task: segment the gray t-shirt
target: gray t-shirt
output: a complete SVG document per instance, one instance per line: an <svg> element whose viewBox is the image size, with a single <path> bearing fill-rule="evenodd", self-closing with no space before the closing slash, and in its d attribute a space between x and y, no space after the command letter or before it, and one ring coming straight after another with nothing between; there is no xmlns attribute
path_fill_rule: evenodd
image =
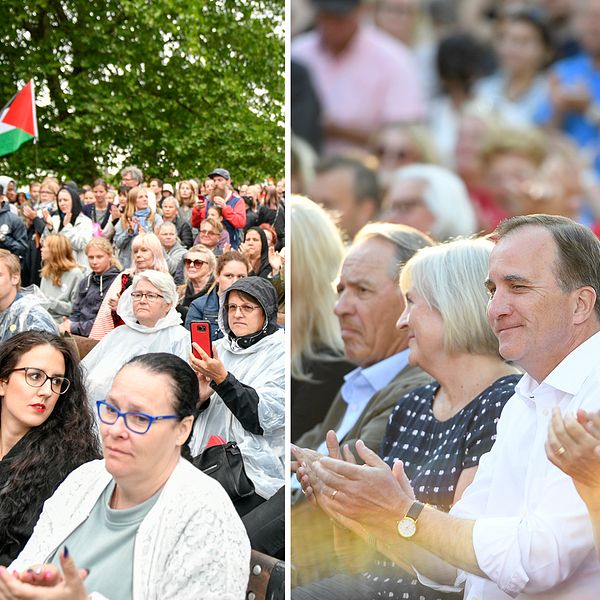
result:
<svg viewBox="0 0 600 600"><path fill-rule="evenodd" d="M98 592L108 598L125 600L132 597L133 581L133 557L135 537L140 524L152 508L160 495L162 488L146 501L132 508L116 510L108 507L115 485L113 480L104 491L94 506L87 520L65 539L63 546L56 551L50 562L60 567L59 555L66 545L78 568L87 568L90 572L85 582L87 593Z"/></svg>

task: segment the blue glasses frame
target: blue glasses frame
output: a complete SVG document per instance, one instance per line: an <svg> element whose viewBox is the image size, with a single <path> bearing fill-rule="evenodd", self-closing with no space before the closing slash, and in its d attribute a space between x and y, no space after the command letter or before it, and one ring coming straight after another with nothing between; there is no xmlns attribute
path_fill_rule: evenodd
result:
<svg viewBox="0 0 600 600"><path fill-rule="evenodd" d="M167 415L155 416L140 412L134 411L122 412L113 405L104 401L100 400L96 402L98 415L100 421L108 425L114 425L121 416L123 418L125 426L131 432L141 435L147 433L151 426L155 421L171 419L179 419L179 415ZM127 416L137 416L148 420L147 425L144 431L133 429L128 422ZM113 421L108 421L102 418L101 411L103 406L104 406L115 412L116 416Z"/></svg>

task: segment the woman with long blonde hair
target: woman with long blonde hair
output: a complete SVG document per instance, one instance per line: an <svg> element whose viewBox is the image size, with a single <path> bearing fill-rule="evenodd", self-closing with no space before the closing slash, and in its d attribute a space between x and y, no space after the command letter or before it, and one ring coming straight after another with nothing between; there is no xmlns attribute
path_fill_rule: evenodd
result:
<svg viewBox="0 0 600 600"><path fill-rule="evenodd" d="M292 441L323 419L332 401L343 382L343 375L355 367L344 359L342 339L338 320L334 313L336 298L335 283L344 255L344 247L339 230L324 209L307 198L293 195L290 202L292 214L291 259L292 297L291 344Z"/></svg>
<svg viewBox="0 0 600 600"><path fill-rule="evenodd" d="M42 259L41 280L40 289L46 297L45 307L58 324L70 316L80 283L84 276L84 270L74 259L72 247L68 238L61 234L50 234L45 237L41 253Z"/></svg>
<svg viewBox="0 0 600 600"><path fill-rule="evenodd" d="M131 189L128 193L126 205L120 219L115 228L115 232L114 243L119 252L119 259L125 268L131 267L131 252L132 242L135 237L141 233L153 233L156 227L162 225L162 217L152 209L150 201L150 195L154 193L143 187L139 186Z"/></svg>
<svg viewBox="0 0 600 600"><path fill-rule="evenodd" d="M179 210L179 214L183 220L189 223L191 220L192 210L196 203L198 194L198 186L194 180L184 180L179 183L177 190L176 197L180 207Z"/></svg>

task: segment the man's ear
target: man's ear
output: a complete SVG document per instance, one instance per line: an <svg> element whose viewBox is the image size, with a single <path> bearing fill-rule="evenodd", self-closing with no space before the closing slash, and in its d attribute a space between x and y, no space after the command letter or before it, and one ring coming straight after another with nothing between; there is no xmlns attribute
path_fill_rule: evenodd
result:
<svg viewBox="0 0 600 600"><path fill-rule="evenodd" d="M597 298L595 290L590 286L586 286L576 290L574 313L573 312L574 324L580 324L585 323L588 319L592 317L595 310L596 298Z"/></svg>

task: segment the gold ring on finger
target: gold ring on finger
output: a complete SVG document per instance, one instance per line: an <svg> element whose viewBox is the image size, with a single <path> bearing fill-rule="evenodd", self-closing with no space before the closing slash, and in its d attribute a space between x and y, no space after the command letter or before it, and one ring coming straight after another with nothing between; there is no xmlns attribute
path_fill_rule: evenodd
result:
<svg viewBox="0 0 600 600"><path fill-rule="evenodd" d="M333 500L338 492L338 490L337 489L333 490L333 491L331 495L331 497Z"/></svg>
<svg viewBox="0 0 600 600"><path fill-rule="evenodd" d="M559 456L563 455L566 451L566 449L562 446L555 451L555 453L558 457Z"/></svg>

